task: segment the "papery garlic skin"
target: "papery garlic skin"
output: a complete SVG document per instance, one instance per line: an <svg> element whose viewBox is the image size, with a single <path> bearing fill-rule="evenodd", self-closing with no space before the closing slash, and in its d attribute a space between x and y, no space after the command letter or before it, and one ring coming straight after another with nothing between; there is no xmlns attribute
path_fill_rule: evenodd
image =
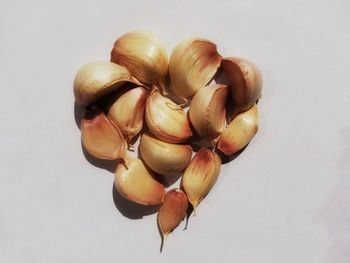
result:
<svg viewBox="0 0 350 263"><path fill-rule="evenodd" d="M100 112L93 115L94 116L86 117L81 121L81 135L82 143L87 152L96 158L110 160L114 160L119 158L124 159L126 152L126 143L122 134L118 127L114 126L104 113Z"/></svg>
<svg viewBox="0 0 350 263"><path fill-rule="evenodd" d="M137 30L125 34L118 39L114 44L114 46L111 52L111 61L124 66L139 80L145 84L158 85L164 87L168 71L168 58L166 50L164 46L155 34L144 30Z"/></svg>
<svg viewBox="0 0 350 263"><path fill-rule="evenodd" d="M181 184L188 198L194 209L195 209L205 196L207 195L214 185L219 175L221 167L221 160L217 154L205 148L201 148L195 155L186 169L183 176Z"/></svg>
<svg viewBox="0 0 350 263"><path fill-rule="evenodd" d="M167 142L174 143L178 143L187 141L192 135L192 132L187 115L180 106L168 98L161 95L157 89L153 89L150 94L148 98L146 103L145 116L146 122L149 129L155 136Z"/></svg>
<svg viewBox="0 0 350 263"><path fill-rule="evenodd" d="M111 62L101 61L97 61L95 62L91 62L81 67L77 73L74 81L73 88L76 102L79 106L84 107L90 106L92 103L111 92L117 89L123 85L127 82L133 83L138 85L142 85L138 80L134 78L128 70L124 67L117 64Z"/></svg>
<svg viewBox="0 0 350 263"><path fill-rule="evenodd" d="M220 65L221 58L214 43L208 40L200 38L192 38L181 42L174 48L169 61L169 74L171 82L171 88L175 95L182 98L188 99L193 96L196 92L209 83L216 73Z"/></svg>
<svg viewBox="0 0 350 263"><path fill-rule="evenodd" d="M188 200L186 194L180 189L175 189L168 191L165 195L164 201L160 208L157 218L159 227L164 238L179 225L184 218L188 207Z"/></svg>
<svg viewBox="0 0 350 263"><path fill-rule="evenodd" d="M189 117L192 124L194 128L201 138L206 138L212 140L221 134L225 127L226 119L225 120L226 110L226 104L228 89L226 85L220 84L216 84L212 85L206 86L199 90L192 99L189 110Z"/></svg>
<svg viewBox="0 0 350 263"><path fill-rule="evenodd" d="M170 175L177 175L184 170L191 160L192 154L192 147L189 145L185 145L168 143L154 137L150 134L144 133L141 138L140 143L140 150L142 158L145 161L146 165L154 171L160 174L165 176Z"/></svg>
<svg viewBox="0 0 350 263"><path fill-rule="evenodd" d="M241 58L233 57L223 59L221 65L229 81L232 88L233 103L235 115L245 111L252 107L261 96L261 94L263 83L262 76L257 66L248 60Z"/></svg>
<svg viewBox="0 0 350 263"><path fill-rule="evenodd" d="M228 126L223 132L219 139L217 147L226 155L228 156L233 154L244 148L251 140L256 134L258 129L259 123L258 109L256 105L255 105L249 109L249 110L239 114L234 118Z"/></svg>
<svg viewBox="0 0 350 263"><path fill-rule="evenodd" d="M121 195L127 199L133 202L144 205L157 205L162 203L164 199L165 191L164 186L156 180L154 179L154 175L144 164L140 159L129 156L126 156L125 163L119 163L116 170L115 175L115 184L116 188Z"/></svg>
<svg viewBox="0 0 350 263"><path fill-rule="evenodd" d="M129 143L130 143L135 136L141 131L143 124L143 120L145 108L145 104L147 97L148 92L142 87L136 87L129 90L124 93L113 103L108 112L108 116L120 129Z"/></svg>

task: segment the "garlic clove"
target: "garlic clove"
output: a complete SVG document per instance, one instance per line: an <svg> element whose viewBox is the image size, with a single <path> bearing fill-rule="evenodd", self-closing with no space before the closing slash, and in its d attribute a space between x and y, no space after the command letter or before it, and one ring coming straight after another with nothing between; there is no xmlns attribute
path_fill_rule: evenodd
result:
<svg viewBox="0 0 350 263"><path fill-rule="evenodd" d="M151 132L157 137L167 142L173 143L177 143L187 141L192 135L192 131L190 127L189 121L186 114L181 107L174 102L168 98L161 95L157 89L153 89L150 94L146 102L145 117L147 125Z"/></svg>
<svg viewBox="0 0 350 263"><path fill-rule="evenodd" d="M140 149L142 157L148 167L154 171L158 173L166 176L168 175L173 176L177 175L184 170L189 163L191 159L192 153L192 147L189 145L174 144L165 142L158 139L154 137L150 134L144 133L141 138L140 143Z"/></svg>
<svg viewBox="0 0 350 263"><path fill-rule="evenodd" d="M81 133L82 143L87 152L93 156L100 159L113 160L120 158L123 159L126 153L126 143L123 136L118 127L114 126L108 118L103 112L94 114L93 116L86 116L81 122Z"/></svg>
<svg viewBox="0 0 350 263"><path fill-rule="evenodd" d="M124 66L139 80L144 83L148 84L164 86L168 71L168 56L165 48L156 35L150 32L142 30L137 30L125 34L118 39L114 44L114 46L111 52L111 61Z"/></svg>
<svg viewBox="0 0 350 263"><path fill-rule="evenodd" d="M221 167L221 160L217 154L205 148L201 148L196 154L186 169L183 176L181 184L188 198L194 209L195 209L202 200L209 192L212 188L216 181L219 175Z"/></svg>
<svg viewBox="0 0 350 263"><path fill-rule="evenodd" d="M192 38L181 42L174 48L169 61L169 72L171 83L171 88L175 94L179 97L187 99L194 95L199 90L207 84L215 75L220 65L221 57L218 52L215 44L208 40L200 38Z"/></svg>
<svg viewBox="0 0 350 263"><path fill-rule="evenodd" d="M192 124L194 128L201 138L206 138L212 140L219 136L225 127L226 102L228 90L227 86L222 84L215 84L213 85L206 86L199 90L192 99L189 110L189 117Z"/></svg>
<svg viewBox="0 0 350 263"><path fill-rule="evenodd" d="M232 90L233 101L235 114L245 111L252 107L261 96L261 92L263 84L262 76L258 68L251 62L245 59L236 57L230 57L222 60L221 65L224 71L226 76L231 84Z"/></svg>
<svg viewBox="0 0 350 263"><path fill-rule="evenodd" d="M258 114L258 110L256 105L255 105L249 109L249 110L239 114L234 118L228 126L222 133L218 142L218 147L225 155L229 155L233 154L237 152L246 146L251 140L257 132L259 124Z"/></svg>
<svg viewBox="0 0 350 263"><path fill-rule="evenodd" d="M113 103L108 112L108 116L120 129L129 143L130 143L135 136L141 131L143 125L143 121L145 106L146 101L148 92L142 87L137 87L127 91L117 98L117 100Z"/></svg>
<svg viewBox="0 0 350 263"><path fill-rule="evenodd" d="M116 170L115 175L115 184L116 188L121 195L127 199L136 203L144 205L157 205L162 203L164 199L165 191L164 186L156 180L154 179L154 175L144 164L140 159L129 156L126 156L125 163L119 163Z"/></svg>
<svg viewBox="0 0 350 263"><path fill-rule="evenodd" d="M159 210L157 218L159 227L163 237L165 239L169 233L175 229L181 222L185 217L188 205L188 200L186 194L180 189L175 189L168 191L165 195L164 201Z"/></svg>
<svg viewBox="0 0 350 263"><path fill-rule="evenodd" d="M111 62L97 61L96 62L92 62L85 65L80 68L76 75L73 86L76 103L81 107L85 107L90 105L94 102L100 98L117 89L121 86L127 82L130 82L138 85L142 85L138 80L134 78L128 70L124 67Z"/></svg>

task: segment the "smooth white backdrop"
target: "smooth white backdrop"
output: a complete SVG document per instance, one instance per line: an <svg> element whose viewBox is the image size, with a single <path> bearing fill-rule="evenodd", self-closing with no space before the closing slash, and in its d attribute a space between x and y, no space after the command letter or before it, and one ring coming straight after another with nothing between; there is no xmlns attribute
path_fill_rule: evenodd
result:
<svg viewBox="0 0 350 263"><path fill-rule="evenodd" d="M15 0L0 2L0 82L1 86L0 121L0 262L155 262L178 262L303 263L350 263L350 181L349 177L350 145L350 92L349 83L350 61L349 1L333 0L260 1L256 0L234 1L163 1L159 0L139 1L72 1ZM136 220L125 217L115 206L112 193L113 173L90 164L83 155L80 143L80 132L75 122L72 84L75 73L80 66L92 60L108 60L111 47L116 38L127 31L141 28L153 31L164 41L170 52L178 41L191 36L205 37L217 43L220 51L225 56L241 56L252 60L261 68L264 79L263 96L259 104L261 124L258 134L244 152L232 162L223 166L221 175L214 189L198 209L196 217L191 218L188 230L182 232L183 224L167 239L163 254L159 253L160 238L157 230L155 213Z"/></svg>

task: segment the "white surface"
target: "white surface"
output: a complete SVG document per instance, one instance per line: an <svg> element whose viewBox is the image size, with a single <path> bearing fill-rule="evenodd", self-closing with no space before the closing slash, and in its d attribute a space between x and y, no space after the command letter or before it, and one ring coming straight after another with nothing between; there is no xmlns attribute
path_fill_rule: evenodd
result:
<svg viewBox="0 0 350 263"><path fill-rule="evenodd" d="M0 172L0 262L206 262L346 263L350 261L350 181L349 177L350 143L350 99L349 76L350 68L349 1L257 1L139 1L33 1L2 1L0 5L0 75L1 79ZM217 43L222 54L246 57L260 65L265 80L262 100L260 104L261 126L257 135L248 147L237 159L223 167L221 176L216 186L199 208L197 217L192 217L187 232L180 227L168 238L163 254L159 253L160 238L157 230L155 213L138 221L124 217L115 207L112 196L113 174L90 164L83 155L80 144L80 134L74 119L74 100L72 92L72 83L76 70L83 64L92 60L108 60L111 47L115 39L123 33L136 28L145 28L155 32L167 45L169 52L178 41L194 35L209 38Z"/></svg>

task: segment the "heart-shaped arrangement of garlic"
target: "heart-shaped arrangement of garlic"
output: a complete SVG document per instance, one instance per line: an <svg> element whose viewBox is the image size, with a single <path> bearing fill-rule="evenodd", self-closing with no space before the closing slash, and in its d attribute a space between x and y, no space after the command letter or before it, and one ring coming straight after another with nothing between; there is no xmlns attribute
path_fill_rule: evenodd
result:
<svg viewBox="0 0 350 263"><path fill-rule="evenodd" d="M189 207L196 208L213 187L220 173L221 157L235 154L244 148L256 134L258 127L258 111L256 103L261 96L262 80L260 72L252 62L238 57L223 58L218 52L215 43L201 38L192 38L179 43L174 49L169 59L165 48L154 34L144 31L133 31L122 36L115 42L112 50L110 62L102 61L89 63L81 68L76 75L74 82L74 94L77 105L86 109L86 113L81 122L81 135L82 143L86 151L95 158L119 161L115 174L115 186L119 193L128 200L143 205L159 205L158 226L164 240L178 225L184 218ZM166 178L182 176L180 188L166 191L165 186L155 178L157 174ZM127 152L139 138L139 158L135 158ZM218 73L225 74L225 83L215 83ZM193 147L200 139L201 147L192 158Z"/></svg>

